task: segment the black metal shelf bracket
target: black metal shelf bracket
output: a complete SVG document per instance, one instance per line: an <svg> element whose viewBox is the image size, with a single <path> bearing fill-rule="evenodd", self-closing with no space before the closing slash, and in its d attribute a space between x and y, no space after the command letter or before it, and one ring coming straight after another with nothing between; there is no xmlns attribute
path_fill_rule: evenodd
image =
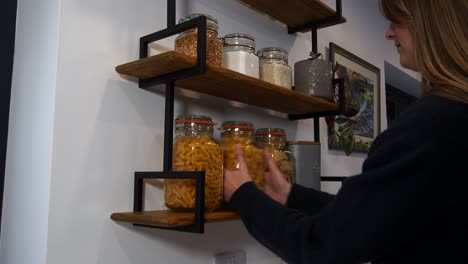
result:
<svg viewBox="0 0 468 264"><path fill-rule="evenodd" d="M342 1L340 0L336 0L336 15L328 17L325 18L311 23L292 28L288 27L288 34L293 34L298 32L302 32L311 29L316 29L321 26L324 25L332 23L337 23L341 22L342 16Z"/></svg>
<svg viewBox="0 0 468 264"><path fill-rule="evenodd" d="M148 47L149 43L166 38L190 29L197 28L197 65L191 68L181 70L153 78L145 79L140 79L139 84L139 88L146 88L154 85L163 83L168 80L178 80L205 73L206 69L206 36L207 32L206 23L206 16L200 16L185 22L175 25L140 38L140 59L146 58L148 55Z"/></svg>
<svg viewBox="0 0 468 264"><path fill-rule="evenodd" d="M155 226L149 225L133 224L136 226L140 226L154 228L196 233L204 233L204 221L205 207L204 203L205 193L205 171L171 171L167 172L135 172L134 189L134 201L133 212L139 212L143 211L144 183L145 179L196 179L195 196L194 224L188 226L174 227Z"/></svg>

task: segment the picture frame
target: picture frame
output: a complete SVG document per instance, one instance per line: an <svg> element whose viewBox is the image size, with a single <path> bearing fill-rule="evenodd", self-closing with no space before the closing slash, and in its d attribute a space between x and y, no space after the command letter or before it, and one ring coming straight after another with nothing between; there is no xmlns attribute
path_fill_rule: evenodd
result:
<svg viewBox="0 0 468 264"><path fill-rule="evenodd" d="M348 155L355 151L365 153L369 151L371 143L380 132L380 94L381 90L380 69L332 42L329 45L329 60L333 65L333 70L334 78L343 78L345 87L345 109L342 115L326 117L328 132L328 143L329 149L342 149ZM336 102L339 94L335 94L335 100Z"/></svg>

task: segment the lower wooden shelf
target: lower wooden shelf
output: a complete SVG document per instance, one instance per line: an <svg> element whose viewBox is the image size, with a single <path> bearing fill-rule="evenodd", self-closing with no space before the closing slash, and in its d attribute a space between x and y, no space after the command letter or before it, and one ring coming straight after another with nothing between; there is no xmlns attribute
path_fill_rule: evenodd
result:
<svg viewBox="0 0 468 264"><path fill-rule="evenodd" d="M180 212L169 210L160 210L158 211L130 212L116 213L111 214L111 219L117 222L121 222L134 224L147 225L158 227L163 227L167 228L176 227L181 227L190 225L194 223L194 212ZM222 222L227 221L236 220L240 219L239 215L232 211L217 211L205 213L205 223L216 222Z"/></svg>

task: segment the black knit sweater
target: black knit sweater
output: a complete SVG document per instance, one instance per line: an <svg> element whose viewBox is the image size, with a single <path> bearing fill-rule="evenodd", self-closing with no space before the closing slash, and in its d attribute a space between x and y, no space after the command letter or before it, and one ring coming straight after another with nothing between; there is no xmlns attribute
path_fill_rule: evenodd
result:
<svg viewBox="0 0 468 264"><path fill-rule="evenodd" d="M468 263L468 154L468 105L433 96L427 96L418 101L397 119L394 124L375 139L364 165L362 173L348 178L336 196L294 185L288 197L287 207L278 204L249 182L241 186L232 196L231 206L238 211L248 231L260 242L288 263L362 263L370 261L374 263Z"/></svg>

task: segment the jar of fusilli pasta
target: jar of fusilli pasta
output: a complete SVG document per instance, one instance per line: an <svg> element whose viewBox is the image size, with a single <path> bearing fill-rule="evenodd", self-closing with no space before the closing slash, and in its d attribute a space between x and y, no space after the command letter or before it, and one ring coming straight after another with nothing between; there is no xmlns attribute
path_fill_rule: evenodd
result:
<svg viewBox="0 0 468 264"><path fill-rule="evenodd" d="M174 140L173 151L173 171L205 171L205 207L208 211L216 209L220 206L223 198L222 193L223 188L222 153L220 146L213 138L213 128L215 124L210 117L198 115L185 115L176 117L175 124L175 132L176 136ZM195 199L196 179L165 179L165 202L167 207L173 209L187 210L188 209L193 210L195 207Z"/></svg>
<svg viewBox="0 0 468 264"><path fill-rule="evenodd" d="M231 170L235 170L239 168L239 164L236 157L235 150L235 146L239 145L243 151L244 156L249 173L257 187L263 188L263 177L266 170L266 163L263 157L262 150L256 147L254 143L254 131L255 129L252 123L240 121L225 121L220 128L222 130L221 134L222 142L221 146L223 151L224 168Z"/></svg>
<svg viewBox="0 0 468 264"><path fill-rule="evenodd" d="M280 171L288 182L292 182L294 173L294 159L293 155L289 150L287 146L286 135L284 129L278 128L259 128L255 133L255 141L257 146L262 149L267 147L272 156L273 160L277 166Z"/></svg>

